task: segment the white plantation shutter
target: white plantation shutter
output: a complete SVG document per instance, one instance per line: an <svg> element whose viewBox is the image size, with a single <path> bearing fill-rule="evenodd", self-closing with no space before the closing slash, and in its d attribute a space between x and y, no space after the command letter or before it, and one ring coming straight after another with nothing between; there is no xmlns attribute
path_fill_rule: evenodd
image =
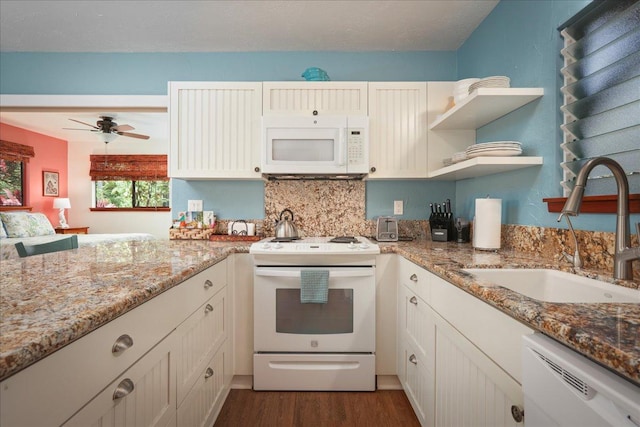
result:
<svg viewBox="0 0 640 427"><path fill-rule="evenodd" d="M562 186L566 197L574 185L575 177L583 164L590 158L605 156L617 161L626 172L630 186L630 193L640 193L640 0L599 0L592 3L559 28L564 39L564 47L561 52L564 58L562 73L564 77L564 85L561 90L564 97L564 105L560 108L564 114L564 140L561 146L564 154ZM598 166L590 173L585 195L616 194L616 184L610 171L605 166Z"/></svg>

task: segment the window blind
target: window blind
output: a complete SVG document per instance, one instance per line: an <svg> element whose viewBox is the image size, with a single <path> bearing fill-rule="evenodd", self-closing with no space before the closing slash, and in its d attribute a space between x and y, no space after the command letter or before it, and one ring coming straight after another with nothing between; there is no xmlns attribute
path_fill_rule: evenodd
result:
<svg viewBox="0 0 640 427"><path fill-rule="evenodd" d="M168 181L167 166L167 155L91 155L90 158L91 165L90 170L90 176L93 181L119 181L123 180L142 181Z"/></svg>
<svg viewBox="0 0 640 427"><path fill-rule="evenodd" d="M579 170L586 161L594 157L605 156L617 161L625 171L629 181L631 193L640 193L640 0L601 0L593 2L559 28L564 41L564 47L561 52L564 59L564 66L561 71L565 82L561 90L565 100L561 109L564 115L562 148L563 152L563 179L561 183L566 197L573 187ZM612 173L605 166L598 166L591 172L585 191L586 195L616 194L616 185Z"/></svg>
<svg viewBox="0 0 640 427"><path fill-rule="evenodd" d="M30 158L35 156L35 152L33 147L31 146L0 140L0 158L5 160L23 162L28 162Z"/></svg>

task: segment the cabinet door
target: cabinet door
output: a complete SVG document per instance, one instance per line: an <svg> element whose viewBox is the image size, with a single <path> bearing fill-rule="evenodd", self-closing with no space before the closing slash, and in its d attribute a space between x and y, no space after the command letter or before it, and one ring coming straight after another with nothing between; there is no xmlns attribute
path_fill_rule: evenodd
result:
<svg viewBox="0 0 640 427"><path fill-rule="evenodd" d="M516 426L521 423L516 422L511 413L512 404L523 408L523 397L520 385L447 322L435 314L436 324L436 391L435 424L440 426Z"/></svg>
<svg viewBox="0 0 640 427"><path fill-rule="evenodd" d="M407 178L427 178L427 82L369 82L370 153L370 179Z"/></svg>
<svg viewBox="0 0 640 427"><path fill-rule="evenodd" d="M107 425L126 426L166 426L176 416L176 387L173 379L175 375L175 363L172 351L174 334L171 334L108 386L67 422L64 426L103 426Z"/></svg>
<svg viewBox="0 0 640 427"><path fill-rule="evenodd" d="M263 82L263 115L312 115L315 110L320 115L352 115L367 116L367 82Z"/></svg>
<svg viewBox="0 0 640 427"><path fill-rule="evenodd" d="M195 382L213 355L226 339L228 334L227 329L228 325L224 318L228 306L227 295L226 287L207 301L183 323L176 330L178 344L177 371L177 400L179 405Z"/></svg>
<svg viewBox="0 0 640 427"><path fill-rule="evenodd" d="M229 391L232 374L232 365L229 351L230 345L227 339L204 367L197 377L196 383L178 409L177 426L204 427L209 427L213 425L216 418L220 411Z"/></svg>
<svg viewBox="0 0 640 427"><path fill-rule="evenodd" d="M434 422L434 414L435 396L434 392L435 374L435 326L432 311L428 305L413 292L404 285L400 285L399 299L401 318L399 318L400 329L399 334L401 343L398 356L398 375L405 391L422 425L432 426Z"/></svg>
<svg viewBox="0 0 640 427"><path fill-rule="evenodd" d="M178 178L260 178L260 150L262 85L258 82L169 82L170 141L170 161L171 177Z"/></svg>

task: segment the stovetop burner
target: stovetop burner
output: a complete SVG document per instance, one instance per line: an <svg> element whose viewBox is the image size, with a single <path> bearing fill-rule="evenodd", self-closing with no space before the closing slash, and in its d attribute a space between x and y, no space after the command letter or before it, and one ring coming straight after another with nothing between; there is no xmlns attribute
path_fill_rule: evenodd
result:
<svg viewBox="0 0 640 427"><path fill-rule="evenodd" d="M338 236L328 241L331 243L350 243L359 244L360 242L358 239L352 236Z"/></svg>
<svg viewBox="0 0 640 427"><path fill-rule="evenodd" d="M274 242L285 243L296 241L302 239L299 237L277 237L270 240L270 242Z"/></svg>

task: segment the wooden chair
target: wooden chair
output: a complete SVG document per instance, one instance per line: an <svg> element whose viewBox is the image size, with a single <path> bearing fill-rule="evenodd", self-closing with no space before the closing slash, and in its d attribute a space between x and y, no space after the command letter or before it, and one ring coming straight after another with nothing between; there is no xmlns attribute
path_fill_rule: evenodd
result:
<svg viewBox="0 0 640 427"><path fill-rule="evenodd" d="M66 238L46 243L26 246L21 242L16 243L15 247L20 257L26 257L41 254L66 250L78 248L78 238L75 234Z"/></svg>

